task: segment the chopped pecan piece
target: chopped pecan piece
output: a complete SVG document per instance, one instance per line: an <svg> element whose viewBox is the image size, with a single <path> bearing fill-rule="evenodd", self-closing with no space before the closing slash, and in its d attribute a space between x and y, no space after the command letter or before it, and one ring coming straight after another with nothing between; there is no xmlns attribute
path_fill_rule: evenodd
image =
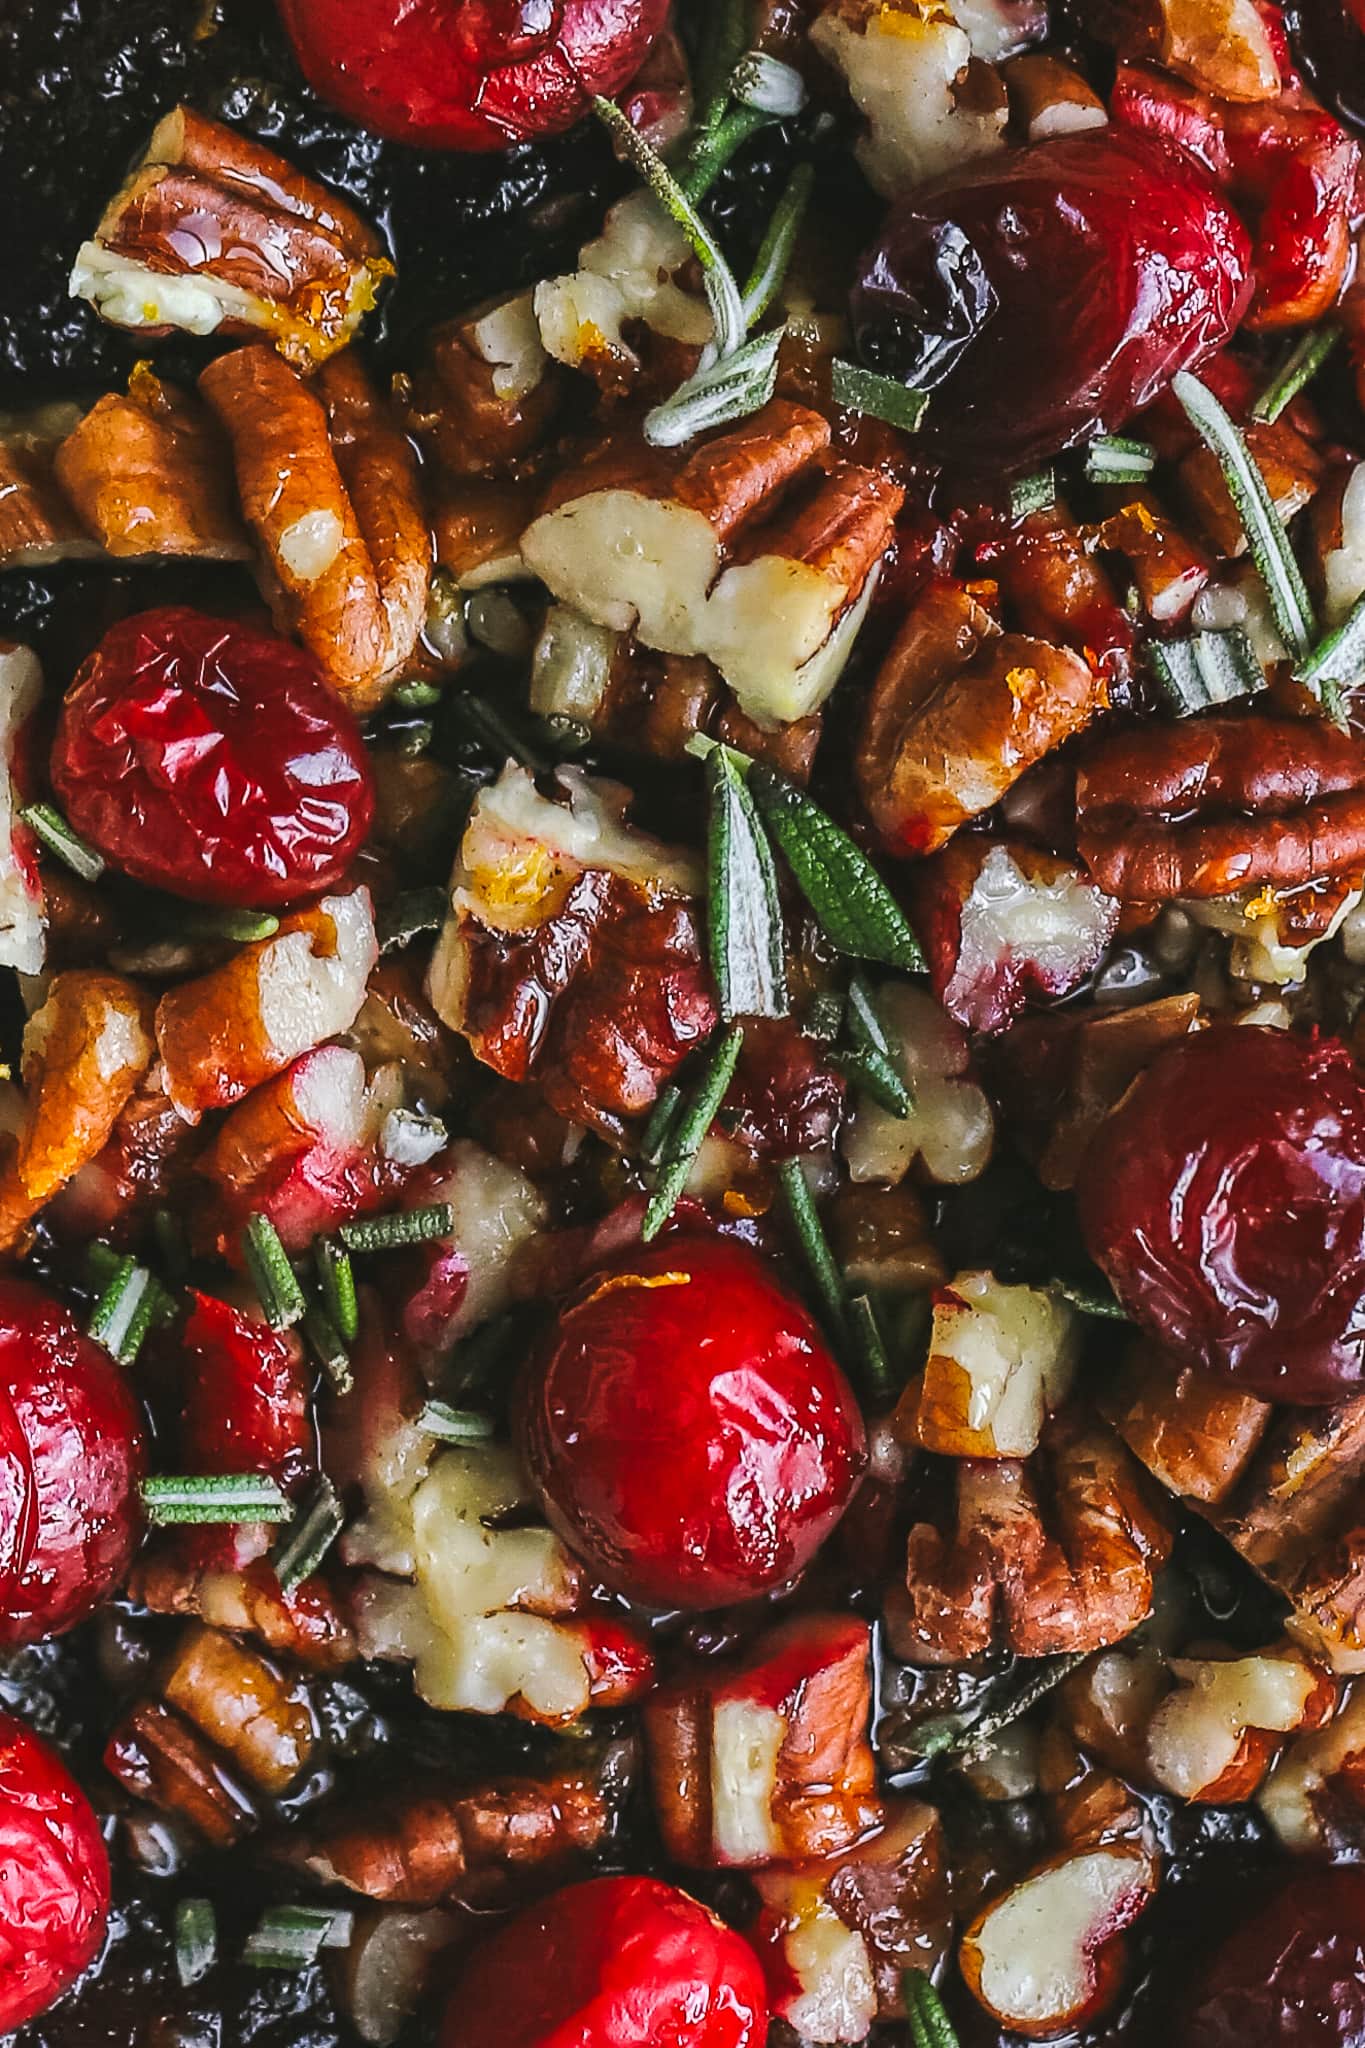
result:
<svg viewBox="0 0 1365 2048"><path fill-rule="evenodd" d="M927 854L944 845L961 824L995 804L1027 768L1086 726L1106 702L1104 685L1081 657L1064 648L1020 634L1002 634L965 586L941 581L930 586L911 609L873 683L855 765L862 801L885 848L899 854Z"/></svg>
<svg viewBox="0 0 1365 2048"><path fill-rule="evenodd" d="M536 449L549 430L560 396L559 372L552 367L540 336L529 292L496 301L433 329L428 337L426 362L413 379L408 422L425 448L452 477L502 477Z"/></svg>
<svg viewBox="0 0 1365 2048"><path fill-rule="evenodd" d="M1348 1687L1341 1707L1333 1721L1290 1738L1258 1794L1258 1805L1283 1845L1295 1854L1358 1852L1365 1843L1365 1688L1355 1685Z"/></svg>
<svg viewBox="0 0 1365 2048"><path fill-rule="evenodd" d="M1026 1458L1036 1450L1045 1418L1059 1407L1069 1393L1079 1356L1082 1335L1078 1315L1059 1298L1032 1287L1002 1283L989 1272L962 1272L935 1295L926 1368L907 1386L892 1420L898 1438L925 1450L963 1459Z"/></svg>
<svg viewBox="0 0 1365 2048"><path fill-rule="evenodd" d="M1025 140L1033 142L1106 125L1109 117L1103 103L1078 70L1053 52L1029 51L1010 59L1002 68L1012 122Z"/></svg>
<svg viewBox="0 0 1365 2048"><path fill-rule="evenodd" d="M1100 679L1106 692L1117 694L1129 679L1134 649L1134 623L1120 602L1109 574L1096 558L1088 533L1073 518L1061 500L1011 525L1005 537L988 547L987 554L1003 600L1022 632L1081 654Z"/></svg>
<svg viewBox="0 0 1365 2048"><path fill-rule="evenodd" d="M44 407L23 416L0 415L0 568L40 568L60 561L92 557L99 553L59 489L52 470L56 449L80 419L79 406L64 404Z"/></svg>
<svg viewBox="0 0 1365 2048"><path fill-rule="evenodd" d="M113 557L182 556L224 560L248 559L250 547L226 487L226 450L209 415L142 365L130 380L128 394L106 394L57 447L54 474L88 533Z"/></svg>
<svg viewBox="0 0 1365 2048"><path fill-rule="evenodd" d="M994 1120L989 1100L971 1072L970 1052L965 1032L926 991L898 983L881 986L877 992L878 1011L912 1099L910 1114L901 1118L866 1097L859 1101L843 1135L843 1150L854 1182L903 1181L917 1158L931 1179L952 1186L972 1181L982 1172L990 1156L994 1138Z"/></svg>
<svg viewBox="0 0 1365 2048"><path fill-rule="evenodd" d="M1099 33L1113 33L1124 57L1149 57L1200 90L1236 102L1259 102L1279 97L1282 78L1270 29L1254 0L1144 0L1133 8L1108 2L1097 11Z"/></svg>
<svg viewBox="0 0 1365 2048"><path fill-rule="evenodd" d="M881 1819L870 1740L869 1628L857 1619L815 1615L785 1622L746 1652L740 1665L705 1665L646 1702L644 1720L656 1814L667 1849L674 1860L696 1867L760 1867L774 1862L814 1860L838 1854Z"/></svg>
<svg viewBox="0 0 1365 2048"><path fill-rule="evenodd" d="M303 1690L285 1678L257 1652L219 1630L195 1624L182 1636L161 1679L161 1696L224 1754L249 1783L271 1796L284 1792L306 1767L316 1746L318 1730Z"/></svg>
<svg viewBox="0 0 1365 2048"><path fill-rule="evenodd" d="M46 1201L103 1148L122 1109L154 1058L151 999L125 979L93 969L77 969L55 976L44 1003L29 1019L23 1039L22 1070L28 1101L20 1137L15 1171L27 1195L37 1205Z"/></svg>
<svg viewBox="0 0 1365 2048"><path fill-rule="evenodd" d="M411 445L388 417L353 352L328 362L309 385L270 349L257 345L220 357L201 374L200 387L231 438L241 505L259 543L279 624L300 637L343 697L360 712L373 708L402 676L425 622L431 579L431 543Z"/></svg>
<svg viewBox="0 0 1365 2048"><path fill-rule="evenodd" d="M461 592L522 579L527 574L521 557L521 537L535 510L540 488L533 482L475 476L442 485L436 493L432 515L436 564Z"/></svg>
<svg viewBox="0 0 1365 2048"><path fill-rule="evenodd" d="M143 1700L131 1707L110 1736L104 1755L105 1766L125 1789L151 1804L182 1816L215 1848L228 1848L256 1825L257 1816L249 1798L223 1768L215 1751L181 1716L159 1701Z"/></svg>
<svg viewBox="0 0 1365 2048"><path fill-rule="evenodd" d="M1252 421L1243 429L1248 448L1261 472L1281 520L1286 524L1311 501L1323 477L1323 462L1316 450L1286 419L1270 424ZM1234 559L1247 551L1247 539L1216 456L1201 443L1180 461L1178 474L1182 491L1208 543L1216 554Z"/></svg>
<svg viewBox="0 0 1365 2048"><path fill-rule="evenodd" d="M311 1577L287 1596L281 1591L273 1567L263 1558L239 1570L211 1568L186 1557L183 1544L173 1540L150 1546L135 1561L129 1582L129 1595L154 1614L196 1617L216 1629L255 1635L272 1651L323 1670L339 1669L355 1661L358 1651L350 1623L330 1585L318 1576Z"/></svg>
<svg viewBox="0 0 1365 2048"><path fill-rule="evenodd" d="M1288 1734L1320 1727L1334 1712L1338 1688L1331 1676L1290 1642L1244 1656L1187 1654L1169 1659L1168 1670L1176 1685L1157 1706L1147 1728L1146 1755L1151 1778L1162 1788L1191 1803L1233 1805L1252 1798Z"/></svg>
<svg viewBox="0 0 1365 2048"><path fill-rule="evenodd" d="M1248 1467L1268 1427L1273 1412L1269 1404L1213 1378L1201 1368L1182 1363L1145 1338L1134 1339L1117 1374L1106 1384L1102 1404L1105 1415L1137 1458L1167 1490L1181 1498L1212 1507L1229 1496Z"/></svg>
<svg viewBox="0 0 1365 2048"><path fill-rule="evenodd" d="M1170 516L1156 494L1142 486L1109 487L1102 495L1110 508L1089 535L1096 547L1123 556L1147 619L1167 628L1184 622L1201 591L1207 586L1213 569L1210 559Z"/></svg>
<svg viewBox="0 0 1365 2048"><path fill-rule="evenodd" d="M160 1087L155 1070L129 1095L99 1153L83 1165L52 1201L47 1219L60 1234L73 1239L99 1237L119 1244L132 1241L157 1207L176 1207L187 1178L195 1134Z"/></svg>
<svg viewBox="0 0 1365 2048"><path fill-rule="evenodd" d="M36 857L36 842L18 814L29 799L28 733L30 721L42 697L42 671L38 658L31 649L0 640L0 965L25 974L37 974L45 963L45 898Z"/></svg>
<svg viewBox="0 0 1365 2048"><path fill-rule="evenodd" d="M113 324L152 333L241 334L264 329L283 353L304 365L323 360L348 342L374 303L378 284L393 272L378 239L346 202L257 141L181 106L162 118L144 155L78 254L70 288Z"/></svg>
<svg viewBox="0 0 1365 2048"><path fill-rule="evenodd" d="M608 395L625 392L646 375L653 381L664 367L680 380L694 370L702 349L713 337L713 320L704 296L688 282L696 270L689 239L647 191L618 200L606 215L601 234L582 248L575 272L539 283L534 291L534 315L544 349L558 362L588 373Z"/></svg>

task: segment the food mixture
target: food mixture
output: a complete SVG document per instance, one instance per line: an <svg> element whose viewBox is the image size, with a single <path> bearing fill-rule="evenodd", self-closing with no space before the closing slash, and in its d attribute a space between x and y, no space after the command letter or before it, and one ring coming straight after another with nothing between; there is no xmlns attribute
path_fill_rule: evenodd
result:
<svg viewBox="0 0 1365 2048"><path fill-rule="evenodd" d="M0 0L0 1982L0 2032L23 2048L974 2048L1036 2040L1169 2048L1363 2048L1365 2033L1365 283L1365 3L1355 0L264 0L260 0Z"/></svg>

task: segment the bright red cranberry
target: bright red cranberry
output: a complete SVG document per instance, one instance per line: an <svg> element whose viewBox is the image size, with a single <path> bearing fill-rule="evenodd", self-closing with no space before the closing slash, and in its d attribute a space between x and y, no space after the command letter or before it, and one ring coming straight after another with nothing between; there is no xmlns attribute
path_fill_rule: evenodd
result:
<svg viewBox="0 0 1365 2048"><path fill-rule="evenodd" d="M140 1528L137 1486L144 1468L141 1416L119 1370L58 1303L28 1282L0 1279L0 1644L28 1643L65 1630L87 1617L120 1581L131 1559Z"/></svg>
<svg viewBox="0 0 1365 2048"><path fill-rule="evenodd" d="M110 1869L97 1819L88 1801L54 1750L16 1718L0 1714L0 2033L7 2034L47 2009L68 1988L93 1959L103 1941L110 1901Z"/></svg>
<svg viewBox="0 0 1365 2048"><path fill-rule="evenodd" d="M708 1608L752 1597L797 1575L837 1523L866 1461L865 1431L852 1390L806 1312L779 1287L765 1261L744 1245L681 1233L616 1259L593 1275L560 1316L557 1332L530 1369L519 1417L524 1454L552 1524L606 1582L649 1607Z"/></svg>
<svg viewBox="0 0 1365 2048"><path fill-rule="evenodd" d="M65 700L52 755L52 781L73 826L112 863L134 879L192 900L243 907L272 907L295 903L339 882L365 837L373 812L373 787L363 744L354 719L303 651L271 635L183 607L170 607L126 618L109 631L78 674Z"/></svg>
<svg viewBox="0 0 1365 2048"><path fill-rule="evenodd" d="M1307 1403L1335 1401L1365 1385L1365 1086L1346 1047L1336 1040L1311 1042L1277 1029L1225 1024L1183 1039L1160 1055L1096 1134L1076 1188L1087 1245L1130 1315L1175 1352L1261 1397Z"/></svg>
<svg viewBox="0 0 1365 2048"><path fill-rule="evenodd" d="M308 1403L309 1378L298 1343L290 1333L277 1333L216 1298L196 1293L182 1334L184 1400L180 1453L184 1471L195 1474L250 1474L273 1478L287 1494L295 1491L316 1465L316 1444ZM270 1531L263 1525L206 1526L188 1533L195 1553L205 1562L240 1568L269 1548Z"/></svg>
<svg viewBox="0 0 1365 2048"><path fill-rule="evenodd" d="M367 128L400 141L470 151L500 150L570 127L586 114L591 95L612 96L634 76L665 20L669 0L405 0L279 0L299 64L320 95Z"/></svg>
<svg viewBox="0 0 1365 2048"><path fill-rule="evenodd" d="M1179 370L1192 368L1226 341L1247 309L1251 290L1247 232L1198 166L1153 138L1109 127L1035 144L964 166L894 206L881 239L864 258L851 307L860 355L874 370L934 390L919 438L929 452L966 469L1026 465L1101 430L1119 428Z"/></svg>
<svg viewBox="0 0 1365 2048"><path fill-rule="evenodd" d="M1312 1867L1299 1869L1261 1910L1245 1921L1215 1954L1201 1981L1181 2001L1189 2015L1180 2038L1180 2048L1365 2048L1365 1869Z"/></svg>
<svg viewBox="0 0 1365 2048"><path fill-rule="evenodd" d="M760 2048L766 2038L767 2012L762 1972L749 1945L688 1895L654 1878L626 1876L599 1879L561 1890L511 1921L480 1946L456 1987L444 2019L440 2048Z"/></svg>

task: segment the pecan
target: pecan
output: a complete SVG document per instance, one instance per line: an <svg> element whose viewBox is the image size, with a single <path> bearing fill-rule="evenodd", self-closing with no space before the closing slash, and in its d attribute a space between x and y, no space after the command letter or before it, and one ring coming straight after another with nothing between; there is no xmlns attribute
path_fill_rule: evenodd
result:
<svg viewBox="0 0 1365 2048"><path fill-rule="evenodd" d="M1148 1772L1158 1786L1191 1803L1233 1805L1251 1799L1290 1733L1319 1728L1336 1709L1337 1687L1331 1675L1288 1641L1245 1656L1233 1656L1221 1645L1215 1655L1201 1655L1196 1648L1168 1660L1168 1671L1175 1684L1155 1708L1145 1734Z"/></svg>
<svg viewBox="0 0 1365 2048"><path fill-rule="evenodd" d="M34 651L0 639L0 966L35 975L43 968L46 953L44 889L36 858L36 842L18 814L30 798L29 725L42 697L42 669Z"/></svg>
<svg viewBox="0 0 1365 2048"><path fill-rule="evenodd" d="M933 1181L955 1186L975 1179L987 1165L994 1139L994 1120L989 1100L972 1073L967 1035L927 991L900 984L883 984L877 992L878 1011L913 1103L908 1116L900 1117L867 1098L859 1100L843 1134L842 1146L852 1180L902 1182L917 1159Z"/></svg>
<svg viewBox="0 0 1365 2048"><path fill-rule="evenodd" d="M176 1206L185 1182L195 1135L152 1074L133 1090L114 1121L109 1137L97 1155L82 1166L53 1200L48 1216L55 1229L70 1238L102 1238L118 1243L130 1243L156 1208Z"/></svg>
<svg viewBox="0 0 1365 2048"><path fill-rule="evenodd" d="M19 1180L34 1205L43 1203L101 1151L121 1110L154 1058L151 1000L129 981L94 969L74 969L52 978L44 1005L31 1016L24 1032L22 1068L28 1100L15 1164Z"/></svg>
<svg viewBox="0 0 1365 2048"><path fill-rule="evenodd" d="M1119 601L1110 577L1095 557L1087 531L1078 525L1061 499L1010 526L1006 535L989 549L991 565L998 578L1001 597L1022 632L1080 653L1101 679L1105 689L1117 692L1127 683L1132 664L1134 641L1133 622Z"/></svg>
<svg viewBox="0 0 1365 2048"><path fill-rule="evenodd" d="M424 625L431 578L431 546L411 445L386 416L353 352L326 364L309 386L271 350L259 345L221 356L202 373L199 386L229 433L243 510L261 548L279 624L298 634L352 708L370 710L400 678Z"/></svg>
<svg viewBox="0 0 1365 2048"><path fill-rule="evenodd" d="M1339 1712L1329 1724L1291 1737L1258 1795L1259 1808L1283 1845L1295 1854L1357 1852L1365 1842L1365 1688L1348 1685Z"/></svg>
<svg viewBox="0 0 1365 2048"><path fill-rule="evenodd" d="M65 404L44 407L22 416L0 415L0 568L40 568L59 561L94 557L98 552L58 487L52 468L57 448L80 419L79 407Z"/></svg>
<svg viewBox="0 0 1365 2048"><path fill-rule="evenodd" d="M887 1619L898 1652L922 1663L959 1663L986 1653L997 1641L1022 1657L1099 1648L1128 1634L1151 1610L1153 1572L1169 1551L1169 1528L1136 1461L1110 1432L1065 1410L1047 1424L1033 1460L957 1461L949 1478L955 1498L945 1529L923 1521L912 1528L907 1547L907 1594L893 1593Z"/></svg>
<svg viewBox="0 0 1365 2048"><path fill-rule="evenodd" d="M363 1005L351 1028L348 1042L358 1048L369 1069L396 1062L404 1068L422 1101L438 1112L450 1097L459 1069L457 1043L429 1006L421 990L419 971L410 956L391 956L380 961L369 980Z"/></svg>
<svg viewBox="0 0 1365 2048"><path fill-rule="evenodd" d="M821 1055L821 1049L789 1019L755 1019L749 1024L734 1077L721 1110L733 1139L761 1157L784 1158L827 1150L836 1133L844 1101L845 1081Z"/></svg>
<svg viewBox="0 0 1365 2048"><path fill-rule="evenodd" d="M129 1581L129 1595L154 1614L196 1617L217 1629L255 1635L272 1651L324 1670L341 1668L355 1661L358 1653L352 1627L330 1585L316 1575L285 1596L267 1559L257 1560L239 1571L210 1568L186 1558L182 1544L172 1539L144 1550L134 1564Z"/></svg>
<svg viewBox="0 0 1365 2048"><path fill-rule="evenodd" d="M537 449L549 431L560 397L559 372L552 367L542 343L529 292L502 299L434 328L428 337L426 358L408 393L408 423L426 450L452 477L503 477Z"/></svg>
<svg viewBox="0 0 1365 2048"><path fill-rule="evenodd" d="M1138 6L1118 5L1115 0L1104 0L1093 23L1098 33L1116 41L1124 58L1150 57L1194 87L1234 102L1259 102L1278 98L1282 86L1275 44L1267 23L1253 0L1142 0Z"/></svg>
<svg viewBox="0 0 1365 2048"><path fill-rule="evenodd" d="M643 1714L657 1821L673 1859L692 1866L754 1866L827 1857L846 1849L882 1818L868 1733L870 1712L869 1631L865 1622L815 1614L784 1623L747 1651L740 1665L707 1665L647 1700Z"/></svg>
<svg viewBox="0 0 1365 2048"><path fill-rule="evenodd" d="M533 482L475 476L442 485L434 497L432 521L436 562L460 590L472 590L525 577L520 550L521 537L536 508L540 488Z"/></svg>
<svg viewBox="0 0 1365 2048"><path fill-rule="evenodd" d="M1017 633L1002 634L965 586L943 582L931 585L910 611L873 683L855 762L863 806L888 852L924 855L944 845L960 825L997 802L1025 770L1090 722L1106 702L1104 686L1082 658L1064 648Z"/></svg>
<svg viewBox="0 0 1365 2048"><path fill-rule="evenodd" d="M215 1848L228 1848L256 1825L257 1817L249 1797L223 1769L215 1752L181 1716L159 1701L145 1700L133 1704L111 1734L104 1755L105 1766L126 1790L149 1803L182 1816Z"/></svg>
<svg viewBox="0 0 1365 2048"><path fill-rule="evenodd" d="M575 272L539 283L534 291L534 316L544 348L556 361L589 374L608 396L620 395L645 379L653 385L669 375L679 382L695 368L702 349L713 337L713 320L704 298L690 282L696 271L691 247L684 233L647 192L638 192L618 201L607 213L600 235L582 248Z"/></svg>
<svg viewBox="0 0 1365 2048"><path fill-rule="evenodd" d="M1106 125L1108 118L1103 102L1075 67L1053 52L1029 51L1008 60L1001 73L1008 94L1011 120L1026 141L1036 141Z"/></svg>
<svg viewBox="0 0 1365 2048"><path fill-rule="evenodd" d="M1211 576L1211 562L1207 553L1196 545L1173 520L1156 494L1142 486L1109 487L1101 494L1106 516L1086 536L1097 547L1123 556L1146 617L1159 626L1182 624Z"/></svg>
<svg viewBox="0 0 1365 2048"><path fill-rule="evenodd" d="M1045 1418L1057 1409L1070 1391L1079 1357L1081 1334L1078 1315L1057 1297L1031 1287L1001 1283L991 1273L962 1272L935 1295L926 1367L906 1387L891 1422L897 1437L919 1448L962 1459L1025 1458L1035 1452Z"/></svg>
<svg viewBox="0 0 1365 2048"><path fill-rule="evenodd" d="M113 324L160 334L178 328L195 334L267 332L284 355L305 365L321 361L346 345L375 301L376 287L393 271L376 236L344 200L260 143L182 106L162 118L143 157L78 254L70 288Z"/></svg>
<svg viewBox="0 0 1365 2048"><path fill-rule="evenodd" d="M1218 717L1148 724L1100 739L1081 761L1077 777L1077 844L1100 888L1124 902L1161 903L1176 897L1223 897L1247 888L1299 885L1365 869L1365 746L1324 720Z"/></svg>
<svg viewBox="0 0 1365 2048"><path fill-rule="evenodd" d="M215 1629L195 1624L181 1638L161 1679L161 1696L227 1757L246 1781L267 1794L282 1794L306 1767L316 1746L318 1730L302 1688L288 1681L256 1651Z"/></svg>
<svg viewBox="0 0 1365 2048"><path fill-rule="evenodd" d="M1134 1338L1117 1373L1106 1384L1102 1403L1105 1415L1140 1461L1169 1492L1201 1505L1215 1506L1230 1494L1246 1470L1270 1424L1271 1405L1214 1379L1200 1368L1182 1363L1145 1338Z"/></svg>
<svg viewBox="0 0 1365 2048"><path fill-rule="evenodd" d="M924 1292L946 1282L947 1271L931 1230L928 1205L920 1193L907 1185L853 1185L835 1191L824 1217L842 1270L854 1294L877 1288L900 1294Z"/></svg>
<svg viewBox="0 0 1365 2048"><path fill-rule="evenodd" d="M184 556L226 560L247 559L250 549L225 485L226 453L210 416L174 387L164 383L144 365L133 373L126 396L111 393L102 398L56 448L54 474L86 530L113 557Z"/></svg>
<svg viewBox="0 0 1365 2048"><path fill-rule="evenodd" d="M1286 418L1272 424L1249 420L1243 431L1247 446L1263 476L1278 515L1285 524L1312 500L1323 478L1323 458ZM1214 554L1235 559L1247 551L1248 542L1217 457L1201 443L1182 458L1177 470L1181 491Z"/></svg>

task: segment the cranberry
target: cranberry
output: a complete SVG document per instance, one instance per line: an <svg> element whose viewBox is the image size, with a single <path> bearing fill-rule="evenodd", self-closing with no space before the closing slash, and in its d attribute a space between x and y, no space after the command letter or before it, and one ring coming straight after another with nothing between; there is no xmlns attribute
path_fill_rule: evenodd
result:
<svg viewBox="0 0 1365 2048"><path fill-rule="evenodd" d="M780 1289L764 1259L741 1244L683 1232L615 1259L592 1276L560 1316L557 1332L532 1366L522 1395L520 1428L524 1454L550 1521L606 1582L650 1607L708 1608L748 1598L797 1575L837 1523L866 1460L865 1430L851 1389L804 1310Z"/></svg>
<svg viewBox="0 0 1365 2048"><path fill-rule="evenodd" d="M1180 2048L1365 2048L1365 1869L1301 1868L1216 1951L1189 2004Z"/></svg>
<svg viewBox="0 0 1365 2048"><path fill-rule="evenodd" d="M761 2048L767 2029L766 1997L758 1961L744 1940L686 1894L653 1878L622 1876L597 1879L561 1890L517 1917L481 1945L459 1981L445 2015L440 2048Z"/></svg>
<svg viewBox="0 0 1365 2048"><path fill-rule="evenodd" d="M1158 1056L1091 1142L1076 1188L1087 1245L1129 1314L1172 1350L1256 1395L1305 1403L1330 1402L1359 1390L1365 1377L1365 1090L1349 1051L1337 1041L1312 1042L1272 1028L1224 1024L1182 1039Z"/></svg>
<svg viewBox="0 0 1365 2048"><path fill-rule="evenodd" d="M144 1467L140 1413L118 1369L57 1302L26 1281L0 1279L0 1644L28 1643L65 1630L87 1617L121 1579L132 1556L140 1525L136 1488Z"/></svg>
<svg viewBox="0 0 1365 2048"><path fill-rule="evenodd" d="M319 893L341 880L370 827L374 794L366 755L356 722L303 651L273 636L183 607L170 607L127 618L111 629L78 674L65 700L52 755L51 778L72 823L109 861L137 880L196 901L245 907L282 906Z"/></svg>
<svg viewBox="0 0 1365 2048"><path fill-rule="evenodd" d="M399 141L474 151L498 150L568 128L585 115L591 95L612 96L634 76L665 20L669 0L405 0L280 0L281 11L305 77L323 97L369 129Z"/></svg>
<svg viewBox="0 0 1365 2048"><path fill-rule="evenodd" d="M0 2033L7 2034L42 2012L66 1990L93 1959L103 1940L110 1902L110 1868L96 1817L87 1799L53 1749L16 1718L0 1714Z"/></svg>
<svg viewBox="0 0 1365 2048"><path fill-rule="evenodd" d="M924 380L935 387L920 438L929 452L967 468L1026 465L1103 429L1119 428L1179 370L1193 368L1227 340L1246 310L1251 289L1247 232L1198 166L1155 139L1110 127L1035 144L959 168L893 208L883 236L863 260L851 308L860 354L872 368L911 384Z"/></svg>
<svg viewBox="0 0 1365 2048"><path fill-rule="evenodd" d="M287 1492L294 1492L315 1467L315 1441L308 1403L308 1378L297 1341L287 1333L276 1333L216 1298L193 1292L193 1307L183 1330L184 1394L181 1451L185 1471L197 1474L254 1474L272 1478ZM191 1532L190 1545L203 1562L241 1568L268 1548L269 1532L260 1524L201 1528Z"/></svg>

